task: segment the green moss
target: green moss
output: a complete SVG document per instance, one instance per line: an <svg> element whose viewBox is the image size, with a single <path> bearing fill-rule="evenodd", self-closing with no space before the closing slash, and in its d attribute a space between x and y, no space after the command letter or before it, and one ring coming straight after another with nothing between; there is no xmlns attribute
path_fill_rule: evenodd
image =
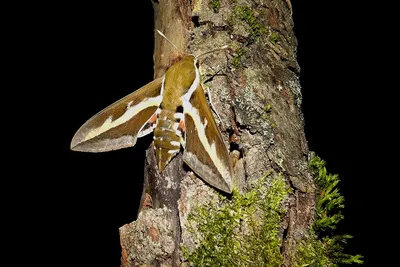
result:
<svg viewBox="0 0 400 267"><path fill-rule="evenodd" d="M270 40L272 44L276 44L279 40L279 34L276 32L272 32L270 36Z"/></svg>
<svg viewBox="0 0 400 267"><path fill-rule="evenodd" d="M271 115L272 108L272 104L268 103L264 106L264 111L266 112L261 115L264 120L268 122L268 124L272 127L276 127L276 123L274 121L273 117Z"/></svg>
<svg viewBox="0 0 400 267"><path fill-rule="evenodd" d="M219 0L210 0L209 3L209 7L216 13L218 13L221 6L221 4Z"/></svg>
<svg viewBox="0 0 400 267"><path fill-rule="evenodd" d="M263 34L268 33L268 32L267 28L262 25L258 20L255 14L251 8L247 6L239 5L234 8L234 15L240 20L244 22L249 26L250 30L250 39L253 41L257 39Z"/></svg>
<svg viewBox="0 0 400 267"><path fill-rule="evenodd" d="M233 11L229 16L227 20L228 25L232 27L238 22L243 22L246 26L247 24L249 42L253 42L257 40L261 35L266 34L269 32L267 28L261 24L256 14L250 7L242 5L238 5L233 8Z"/></svg>
<svg viewBox="0 0 400 267"><path fill-rule="evenodd" d="M276 178L268 177L272 173L268 173L257 181L249 192L241 194L234 189L231 201L221 196L218 204L210 203L200 207L194 208L188 219L187 229L197 236L201 236L200 240L195 241L196 245L194 249L190 250L184 247L182 249L185 258L194 266L281 266L283 261L281 253L281 223L285 212L283 202L287 196L289 191L283 178L279 174ZM315 221L311 227L308 236L298 242L294 256L295 266L339 266L339 264L363 264L362 256L346 254L343 246L351 236L347 235L333 235L332 232L343 217L340 212L344 205L344 198L340 195L337 187L339 180L338 176L327 173L324 162L319 157L313 156L308 164L315 177L315 183L318 187L319 193L317 197Z"/></svg>
<svg viewBox="0 0 400 267"><path fill-rule="evenodd" d="M264 108L267 113L271 112L272 106L273 105L269 103L267 104L266 104Z"/></svg>
<svg viewBox="0 0 400 267"><path fill-rule="evenodd" d="M248 49L241 47L243 48L240 48L236 49L233 57L231 63L235 68L239 68L243 66L242 61L242 60L246 55L248 51Z"/></svg>
<svg viewBox="0 0 400 267"><path fill-rule="evenodd" d="M309 166L315 177L315 182L319 190L316 201L316 213L315 221L310 230L308 238L301 241L297 247L296 266L338 266L338 264L353 264L351 263L363 264L362 255L352 255L344 253L343 245L353 236L347 235L333 235L332 232L343 217L340 212L340 209L344 208L344 198L341 196L337 187L339 180L338 175L334 175L327 173L324 160L314 155L309 162Z"/></svg>
<svg viewBox="0 0 400 267"><path fill-rule="evenodd" d="M210 204L201 207L195 208L189 217L188 229L194 233L200 233L202 240L194 251L190 251L186 248L182 248L185 258L194 266L281 266L283 258L280 251L282 241L279 233L280 225L284 211L282 203L288 194L288 189L284 180L281 176L267 179L268 174L256 182L250 191L242 195L236 190L233 191L233 195L231 200L220 197L220 205Z"/></svg>

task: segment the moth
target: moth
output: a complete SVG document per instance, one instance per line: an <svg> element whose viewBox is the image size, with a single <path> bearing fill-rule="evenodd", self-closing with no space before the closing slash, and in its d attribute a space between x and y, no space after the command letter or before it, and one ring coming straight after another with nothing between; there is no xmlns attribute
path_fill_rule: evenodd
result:
<svg viewBox="0 0 400 267"><path fill-rule="evenodd" d="M135 146L137 139L153 132L154 136L154 147L159 171L162 172L174 156L183 148L183 160L198 176L211 185L227 193L232 193L233 170L228 152L207 101L201 83L197 57L193 55L186 55L179 61L173 64L166 72L163 77L154 80L125 97L107 107L95 115L80 127L71 141L71 149L75 151L92 152L102 152Z"/></svg>

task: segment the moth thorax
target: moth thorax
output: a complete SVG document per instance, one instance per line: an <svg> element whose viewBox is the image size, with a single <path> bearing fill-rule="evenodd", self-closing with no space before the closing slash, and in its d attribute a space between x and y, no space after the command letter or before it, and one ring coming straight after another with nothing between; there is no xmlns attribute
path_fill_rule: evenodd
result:
<svg viewBox="0 0 400 267"><path fill-rule="evenodd" d="M180 141L182 134L181 130L179 128L180 119L180 115L174 115L179 114L174 111L162 109L158 117L156 126L154 130L154 146L156 153L157 163L160 171L163 171L165 167L170 161L180 150Z"/></svg>

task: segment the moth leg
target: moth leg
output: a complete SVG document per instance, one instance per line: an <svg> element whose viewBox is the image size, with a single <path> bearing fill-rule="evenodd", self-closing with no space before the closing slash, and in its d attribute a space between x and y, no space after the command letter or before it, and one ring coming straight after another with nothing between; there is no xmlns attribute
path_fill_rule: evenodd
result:
<svg viewBox="0 0 400 267"><path fill-rule="evenodd" d="M207 92L210 104L211 107L214 112L217 116L221 124L223 124L223 122L221 118L218 113L213 104L211 95L209 87L207 87Z"/></svg>
<svg viewBox="0 0 400 267"><path fill-rule="evenodd" d="M185 131L186 129L185 124L183 119L181 120L180 121L178 125L178 129L180 129L182 133L183 134L179 135L180 139L180 142L183 148L185 149L186 142L184 137L182 136L185 135Z"/></svg>
<svg viewBox="0 0 400 267"><path fill-rule="evenodd" d="M212 101L211 92L210 93L210 89L207 85L207 92L205 91L204 86L201 86L205 94L206 93L207 93L210 104L210 106L212 110L217 116L221 124L223 124L223 122L216 109ZM221 70L219 70L215 72L210 78L206 80L206 82L210 80L221 72ZM212 67L210 68L213 70L215 70Z"/></svg>
<svg viewBox="0 0 400 267"><path fill-rule="evenodd" d="M183 120L182 119L179 123L178 128L182 130L184 133L185 131L185 124Z"/></svg>
<svg viewBox="0 0 400 267"><path fill-rule="evenodd" d="M156 113L155 112L143 126L140 130L138 134L138 136L139 138L144 136L154 131L156 125L155 123L157 119L158 114Z"/></svg>
<svg viewBox="0 0 400 267"><path fill-rule="evenodd" d="M148 123L152 124L153 123L157 120L157 116L158 116L156 112L155 114L151 115L153 116L149 118L151 119L148 120Z"/></svg>
<svg viewBox="0 0 400 267"><path fill-rule="evenodd" d="M180 137L180 142L183 148L185 149L186 145L186 143L185 139L181 136Z"/></svg>

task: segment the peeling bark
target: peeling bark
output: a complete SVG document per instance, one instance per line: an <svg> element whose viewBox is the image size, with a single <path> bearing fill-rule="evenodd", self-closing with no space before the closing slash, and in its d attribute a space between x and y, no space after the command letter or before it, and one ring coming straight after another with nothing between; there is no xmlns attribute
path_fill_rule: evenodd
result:
<svg viewBox="0 0 400 267"><path fill-rule="evenodd" d="M313 220L315 202L312 178L307 166L308 149L303 126L304 122L300 107L302 101L299 79L299 67L296 60L296 52L297 42L293 32L293 22L287 1L279 0L264 1L250 0L235 1L221 0L218 12L210 8L209 1L201 0L161 0L154 2L155 16L155 27L160 30L184 53L188 52L196 55L226 45L230 47L227 51L214 53L201 59L200 71L205 88L210 88L212 101L222 121L215 117L232 156L236 178L235 184L241 192L247 191L250 183L271 171L282 174L291 188L285 219L282 223L282 251L284 259L284 266L292 266L297 241L307 234L308 228ZM145 184L141 210L136 221L120 228L122 252L122 266L133 266L147 264L151 266L180 266L184 260L179 246L195 247L196 237L186 229L185 225L188 215L194 206L210 201L217 201L216 191L194 175L184 164L180 154L173 159L161 175L157 168L152 145L147 152ZM157 34L155 34L155 77L161 77L169 67L181 54ZM237 6L247 7L260 25L250 24L235 11ZM261 34L254 31L261 28ZM243 56L240 51L246 51Z"/></svg>

